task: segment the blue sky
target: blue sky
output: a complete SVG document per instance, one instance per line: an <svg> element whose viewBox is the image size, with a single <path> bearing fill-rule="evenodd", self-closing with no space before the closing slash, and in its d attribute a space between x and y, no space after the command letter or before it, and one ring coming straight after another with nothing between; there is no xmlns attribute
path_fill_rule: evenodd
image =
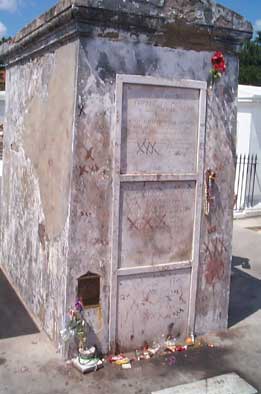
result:
<svg viewBox="0 0 261 394"><path fill-rule="evenodd" d="M0 36L12 36L24 26L57 3L58 0L0 0ZM253 23L256 30L261 30L261 0L218 0L219 3L230 8L244 16Z"/></svg>

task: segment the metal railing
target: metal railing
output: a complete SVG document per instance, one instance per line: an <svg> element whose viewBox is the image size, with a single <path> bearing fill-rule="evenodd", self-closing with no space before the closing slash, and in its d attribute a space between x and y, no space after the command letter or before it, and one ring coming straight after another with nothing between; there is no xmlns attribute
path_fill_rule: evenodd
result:
<svg viewBox="0 0 261 394"><path fill-rule="evenodd" d="M257 166L258 162L257 155L242 155L242 154L238 156L237 155L236 168L235 188L236 202L234 208L237 211L241 211L247 208L253 207L254 203L255 183L256 182Z"/></svg>

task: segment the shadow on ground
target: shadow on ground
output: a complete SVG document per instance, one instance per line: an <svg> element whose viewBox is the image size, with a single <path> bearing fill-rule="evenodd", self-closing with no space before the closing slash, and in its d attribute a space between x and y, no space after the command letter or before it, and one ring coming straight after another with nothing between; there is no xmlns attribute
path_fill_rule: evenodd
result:
<svg viewBox="0 0 261 394"><path fill-rule="evenodd" d="M10 285L0 268L0 339L4 339L14 337L32 334L40 332L21 302L13 289Z"/></svg>
<svg viewBox="0 0 261 394"><path fill-rule="evenodd" d="M248 269L250 273L251 269L248 258L242 258L237 256L233 256L232 261L232 266L231 287L230 292L229 315L229 319L228 323L229 327L230 327L243 320L254 313L261 308L261 280L258 279L243 271L238 268L239 266Z"/></svg>

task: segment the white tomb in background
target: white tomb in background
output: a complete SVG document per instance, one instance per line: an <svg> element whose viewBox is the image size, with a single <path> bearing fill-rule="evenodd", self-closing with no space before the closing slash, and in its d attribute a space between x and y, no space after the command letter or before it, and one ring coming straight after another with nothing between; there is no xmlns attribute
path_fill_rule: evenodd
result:
<svg viewBox="0 0 261 394"><path fill-rule="evenodd" d="M249 216L261 215L261 87L241 85L238 86L238 98L237 137L236 152L239 161L240 155L243 162L245 156L255 157L257 154L257 161L256 172L252 204L246 204L249 200L248 196L249 192L252 194L252 186L249 191L247 183L247 174L246 167L244 173L243 173L241 164L241 170L239 175L239 168L237 168L235 187L235 192L240 200L236 206L242 206L240 210L236 211L234 216L237 218ZM244 208L243 200L246 196L247 201Z"/></svg>

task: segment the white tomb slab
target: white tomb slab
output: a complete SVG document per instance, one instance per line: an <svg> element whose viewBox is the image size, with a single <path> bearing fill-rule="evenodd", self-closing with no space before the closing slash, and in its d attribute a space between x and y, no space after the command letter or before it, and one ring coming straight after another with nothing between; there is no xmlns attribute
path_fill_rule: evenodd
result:
<svg viewBox="0 0 261 394"><path fill-rule="evenodd" d="M257 390L252 386L235 373L231 373L223 375L187 384L165 389L151 393L154 394L258 394Z"/></svg>

